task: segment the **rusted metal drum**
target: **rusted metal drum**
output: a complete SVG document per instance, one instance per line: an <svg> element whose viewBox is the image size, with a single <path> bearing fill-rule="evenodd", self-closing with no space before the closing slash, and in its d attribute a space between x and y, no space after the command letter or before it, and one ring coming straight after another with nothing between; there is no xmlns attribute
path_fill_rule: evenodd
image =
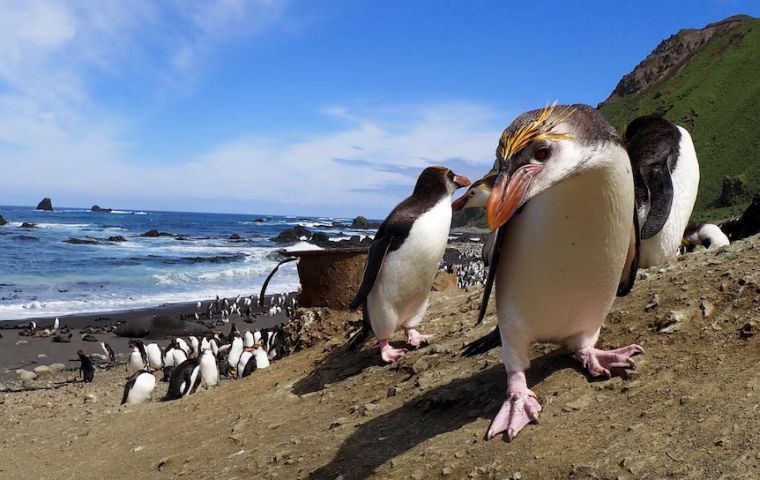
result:
<svg viewBox="0 0 760 480"><path fill-rule="evenodd" d="M347 310L361 283L368 252L368 248L350 248L348 249L334 249L299 251L279 251L282 256L299 258L297 269L302 289L298 299L301 307L326 307L338 310Z"/></svg>

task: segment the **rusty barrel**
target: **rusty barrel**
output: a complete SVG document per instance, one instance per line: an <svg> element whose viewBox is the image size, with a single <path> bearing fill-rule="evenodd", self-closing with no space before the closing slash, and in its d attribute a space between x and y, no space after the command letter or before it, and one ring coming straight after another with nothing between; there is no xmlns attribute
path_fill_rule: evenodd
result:
<svg viewBox="0 0 760 480"><path fill-rule="evenodd" d="M361 282L369 248L346 248L342 249L308 250L304 251L279 251L284 256L295 257L299 258L297 268L302 289L298 299L301 307L327 307L333 309L346 310L357 291Z"/></svg>

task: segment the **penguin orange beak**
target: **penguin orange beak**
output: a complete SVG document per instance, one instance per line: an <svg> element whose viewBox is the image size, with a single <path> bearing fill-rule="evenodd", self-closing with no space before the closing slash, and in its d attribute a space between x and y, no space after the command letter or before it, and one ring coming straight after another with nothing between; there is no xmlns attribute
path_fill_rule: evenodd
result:
<svg viewBox="0 0 760 480"><path fill-rule="evenodd" d="M462 210L466 204L468 198L467 194L466 194L452 202L452 211L456 212Z"/></svg>
<svg viewBox="0 0 760 480"><path fill-rule="evenodd" d="M496 179L486 207L487 211L486 217L490 229L495 230L505 224L523 204L529 187L534 177L543 170L544 165L528 164L519 168L511 177L505 173L499 173Z"/></svg>
<svg viewBox="0 0 760 480"><path fill-rule="evenodd" d="M453 179L454 183L460 188L468 186L472 183L471 182L466 176L456 175L455 175Z"/></svg>

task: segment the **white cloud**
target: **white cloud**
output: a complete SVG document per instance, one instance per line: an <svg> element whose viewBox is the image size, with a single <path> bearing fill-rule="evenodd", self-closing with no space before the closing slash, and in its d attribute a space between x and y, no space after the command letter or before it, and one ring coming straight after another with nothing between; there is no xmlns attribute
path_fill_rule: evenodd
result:
<svg viewBox="0 0 760 480"><path fill-rule="evenodd" d="M332 132L315 135L261 137L253 134L220 142L218 146L186 162L160 165L135 161L122 138L130 119L108 109L92 92L91 77L133 77L158 91L192 83L206 58L226 42L265 31L283 18L286 4L272 1L212 0L189 3L183 1L156 3L145 0L83 2L43 1L5 5L0 20L0 174L4 180L0 203L22 199L28 205L32 196L52 195L58 203L72 206L111 202L113 206L164 209L226 210L237 200L238 210L265 213L365 213L380 216L410 190L416 173L429 164L439 163L465 169L466 174L481 174L490 167L495 143L508 115L476 104L451 102L423 105L332 105L320 111L340 126Z"/></svg>

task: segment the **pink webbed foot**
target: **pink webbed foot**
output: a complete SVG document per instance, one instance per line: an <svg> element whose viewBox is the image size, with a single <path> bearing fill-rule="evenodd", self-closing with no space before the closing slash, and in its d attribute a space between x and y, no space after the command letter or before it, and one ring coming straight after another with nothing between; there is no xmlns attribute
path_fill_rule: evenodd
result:
<svg viewBox="0 0 760 480"><path fill-rule="evenodd" d="M426 335L420 334L415 328L405 329L407 336L408 343L415 347L425 346L429 344L429 340L432 339L433 335Z"/></svg>
<svg viewBox="0 0 760 480"><path fill-rule="evenodd" d="M389 344L388 340L380 340L380 346L381 356L384 361L388 363L392 363L398 360L406 355L406 350L402 349L398 349L393 347Z"/></svg>
<svg viewBox="0 0 760 480"><path fill-rule="evenodd" d="M486 439L490 439L499 434L506 431L508 440L511 441L527 424L538 421L538 414L543 410L534 393L527 386L523 372L508 373L508 386L507 397L497 415L492 422L486 435Z"/></svg>
<svg viewBox="0 0 760 480"><path fill-rule="evenodd" d="M605 376L610 378L611 374L610 369L615 368L636 368L636 365L631 356L644 352L642 347L636 344L621 348L607 351L591 347L584 348L574 353L575 358L581 362L591 375L593 377Z"/></svg>

